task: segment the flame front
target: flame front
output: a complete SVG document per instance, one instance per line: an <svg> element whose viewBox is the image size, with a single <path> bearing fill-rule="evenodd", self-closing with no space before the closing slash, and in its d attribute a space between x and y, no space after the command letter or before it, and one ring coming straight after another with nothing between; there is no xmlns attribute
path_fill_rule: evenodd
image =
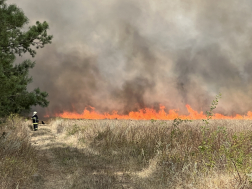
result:
<svg viewBox="0 0 252 189"><path fill-rule="evenodd" d="M158 120L172 120L176 118L185 119L195 120L200 119L206 119L207 117L202 111L198 112L192 109L190 105L186 105L187 110L189 114L190 115L180 115L178 114L178 110L172 109L167 113L165 111L165 106L160 105L160 110L158 111L154 111L156 110L150 108L140 109L139 111L135 112L131 112L127 115L119 115L117 111L113 111L110 115L110 113L106 113L102 114L95 111L95 108L91 107L93 109L90 111L86 109L85 109L82 114L81 114L74 112L65 112L57 114L54 116L59 117L73 119L122 119L143 120L149 120L153 119ZM217 113L215 113L212 117L212 119L252 119L252 112L250 111L246 114L248 115L243 115L237 114L234 116L227 116Z"/></svg>

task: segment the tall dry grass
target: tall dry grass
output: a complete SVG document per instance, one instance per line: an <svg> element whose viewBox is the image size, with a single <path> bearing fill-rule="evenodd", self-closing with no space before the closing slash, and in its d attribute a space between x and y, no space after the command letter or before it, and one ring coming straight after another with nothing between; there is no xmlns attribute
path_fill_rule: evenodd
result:
<svg viewBox="0 0 252 189"><path fill-rule="evenodd" d="M22 118L11 115L13 116L0 124L0 188L2 189L19 188L29 183L29 180L37 168L38 163L37 152L31 145L30 142L29 132L30 122L26 121Z"/></svg>
<svg viewBox="0 0 252 189"><path fill-rule="evenodd" d="M49 126L57 136L56 144L65 142L62 147L53 146L49 149L55 157L53 164L47 164L39 160L38 152L30 145L29 129L31 122L17 117L8 121L0 126L0 131L2 135L0 139L0 188L29 188L29 183L32 176L39 169L54 165L61 174L66 176L64 183L65 188L93 188L97 189L106 188L144 188L148 189L179 188L251 188L252 136L252 120L210 120L208 125L201 121L186 122L181 120L169 121L150 120L146 121L118 120L78 120L54 119Z"/></svg>
<svg viewBox="0 0 252 189"><path fill-rule="evenodd" d="M181 120L169 121L157 121L153 120L149 121L115 120L70 120L56 119L52 124L54 131L59 134L65 135L66 141L68 137L75 137L79 145L83 145L95 151L100 157L104 158L104 163L109 165L109 176L102 178L102 182L106 182L111 181L107 188L116 188L111 180L119 174L128 174L135 188L250 188L250 175L252 168L252 142L252 120L210 120L209 124L199 121L186 122ZM84 185L90 188L101 188L93 183L91 178L89 183L87 177L79 177L78 173L72 180L72 188L79 188ZM69 154L63 154L66 156L72 156ZM59 159L62 155L58 154ZM80 168L81 164L76 167Z"/></svg>

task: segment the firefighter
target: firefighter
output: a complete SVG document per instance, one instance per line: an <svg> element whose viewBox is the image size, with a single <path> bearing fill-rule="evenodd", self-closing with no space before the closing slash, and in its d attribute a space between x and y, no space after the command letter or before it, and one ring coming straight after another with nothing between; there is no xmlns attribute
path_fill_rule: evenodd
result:
<svg viewBox="0 0 252 189"><path fill-rule="evenodd" d="M37 131L38 129L38 125L39 121L36 110L34 113L33 111L33 115L31 119L33 119L33 123L34 131Z"/></svg>

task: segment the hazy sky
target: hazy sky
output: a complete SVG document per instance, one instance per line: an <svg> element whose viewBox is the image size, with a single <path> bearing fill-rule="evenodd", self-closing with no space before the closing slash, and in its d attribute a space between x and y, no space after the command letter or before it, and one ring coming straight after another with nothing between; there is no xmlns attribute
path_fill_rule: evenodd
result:
<svg viewBox="0 0 252 189"><path fill-rule="evenodd" d="M51 113L65 110L82 112L85 107L92 106L101 112L115 110L124 113L144 107L153 107L158 109L160 103L165 105L167 109L175 108L185 112L185 104L189 104L195 109L204 111L208 109L215 95L221 92L223 96L216 111L226 114L245 113L252 108L252 47L252 1L246 0L222 0L216 1L208 0L204 1L198 0L178 1L156 0L70 0L7 0L8 5L14 3L22 9L30 20L29 25L33 25L37 21L48 21L50 28L48 33L54 36L53 43L37 51L35 68L30 72L33 78L33 83L29 86L29 90L37 87L48 92L50 104L46 111ZM45 113L45 109L35 108L40 112ZM29 55L20 59L28 58L32 59Z"/></svg>

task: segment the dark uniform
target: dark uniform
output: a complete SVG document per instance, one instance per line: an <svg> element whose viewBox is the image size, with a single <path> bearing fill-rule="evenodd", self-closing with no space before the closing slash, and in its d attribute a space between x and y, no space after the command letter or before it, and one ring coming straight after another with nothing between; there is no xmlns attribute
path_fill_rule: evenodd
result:
<svg viewBox="0 0 252 189"><path fill-rule="evenodd" d="M36 114L32 116L34 129L35 131L38 130L38 126L39 120L37 115Z"/></svg>

